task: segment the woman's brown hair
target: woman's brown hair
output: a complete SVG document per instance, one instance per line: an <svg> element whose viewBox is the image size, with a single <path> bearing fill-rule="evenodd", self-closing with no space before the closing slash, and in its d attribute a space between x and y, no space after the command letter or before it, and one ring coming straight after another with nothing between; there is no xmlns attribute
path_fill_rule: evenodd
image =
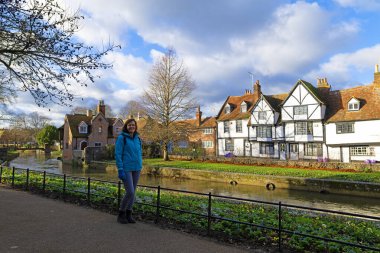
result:
<svg viewBox="0 0 380 253"><path fill-rule="evenodd" d="M128 128L127 130L127 125L132 122L134 122L136 126L135 129L136 129L135 132L137 132L138 128L137 123L135 119L131 118L132 119L129 119L125 122L123 127L122 130L123 131L127 133L129 133Z"/></svg>

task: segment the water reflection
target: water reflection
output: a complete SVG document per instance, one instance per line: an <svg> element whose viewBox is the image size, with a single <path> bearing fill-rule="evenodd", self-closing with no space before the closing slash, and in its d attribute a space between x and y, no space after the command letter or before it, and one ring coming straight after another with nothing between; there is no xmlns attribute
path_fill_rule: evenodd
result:
<svg viewBox="0 0 380 253"><path fill-rule="evenodd" d="M212 194L237 197L253 199L274 202L279 202L304 206L342 211L377 216L380 212L380 201L377 199L349 196L329 194L325 194L303 191L280 189L277 188L273 191L268 191L265 187L242 185L232 185L224 183L212 182L197 180L183 180L168 178L159 178L143 175L140 180L140 185L158 186L175 189L185 190L206 193L211 192ZM88 177L112 181L117 181L117 173L115 169L100 168L96 169L85 169L71 166L66 164L62 165L62 163L53 157L49 158L40 153L32 152L27 152L11 162L11 165L19 168L27 168L50 172L70 175L82 177Z"/></svg>

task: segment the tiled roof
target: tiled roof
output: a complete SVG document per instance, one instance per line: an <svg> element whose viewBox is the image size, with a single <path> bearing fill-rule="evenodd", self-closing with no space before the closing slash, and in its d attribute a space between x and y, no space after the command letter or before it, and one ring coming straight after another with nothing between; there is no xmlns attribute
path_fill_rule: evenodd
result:
<svg viewBox="0 0 380 253"><path fill-rule="evenodd" d="M199 127L200 128L209 128L216 127L216 118L214 117L206 117L201 119L201 123ZM179 122L183 122L189 124L193 126L198 127L197 124L198 120L196 119L187 119Z"/></svg>
<svg viewBox="0 0 380 253"><path fill-rule="evenodd" d="M327 104L326 116L325 118L327 122L333 122L354 121L367 120L380 119L380 89L374 87L374 85L369 85L365 86L361 86L347 89L343 90L331 91L325 95L325 100ZM360 109L357 111L348 111L348 102L353 97L357 98L360 102Z"/></svg>
<svg viewBox="0 0 380 253"><path fill-rule="evenodd" d="M288 94L289 93L282 93L284 94L270 95L264 95L264 96L267 101L275 111L280 112L281 107L280 106L283 101L287 98Z"/></svg>
<svg viewBox="0 0 380 253"><path fill-rule="evenodd" d="M217 117L218 122L219 121L224 121L234 119L245 119L249 118L250 114L250 112L249 112L252 107L257 101L255 99L255 95L253 94L246 94L242 96L229 96L226 101L223 105ZM243 101L247 102L252 106L248 108L247 112L241 112L241 104ZM231 105L233 105L232 111L231 112L226 114L224 111L224 108L227 103Z"/></svg>
<svg viewBox="0 0 380 253"><path fill-rule="evenodd" d="M91 125L91 121L92 117L90 116L79 114L76 114L72 115L66 115L66 116L68 120L69 126L71 130L73 137L86 137L88 136L90 132L90 128L88 129L88 133L85 134L79 133L79 129L78 128L79 124L83 121L84 122L89 126Z"/></svg>

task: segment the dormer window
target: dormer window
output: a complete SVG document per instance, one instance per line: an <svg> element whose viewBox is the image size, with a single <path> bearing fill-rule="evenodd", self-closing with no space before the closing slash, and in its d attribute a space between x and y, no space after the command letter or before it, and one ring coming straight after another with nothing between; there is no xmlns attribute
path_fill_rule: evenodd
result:
<svg viewBox="0 0 380 253"><path fill-rule="evenodd" d="M239 111L243 112L247 112L247 103L243 101L241 105L241 110Z"/></svg>
<svg viewBox="0 0 380 253"><path fill-rule="evenodd" d="M231 106L228 104L227 104L224 109L224 112L227 114L231 112Z"/></svg>
<svg viewBox="0 0 380 253"><path fill-rule="evenodd" d="M353 97L348 103L348 110L351 111L358 111L360 108L360 101L357 99Z"/></svg>
<svg viewBox="0 0 380 253"><path fill-rule="evenodd" d="M88 131L88 127L86 123L82 121L79 125L79 133L86 134Z"/></svg>

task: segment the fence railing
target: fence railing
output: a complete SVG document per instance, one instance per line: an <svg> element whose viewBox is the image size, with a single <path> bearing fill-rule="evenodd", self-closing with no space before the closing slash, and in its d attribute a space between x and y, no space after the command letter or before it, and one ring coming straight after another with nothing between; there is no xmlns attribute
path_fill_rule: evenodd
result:
<svg viewBox="0 0 380 253"><path fill-rule="evenodd" d="M380 217L337 211L294 205L256 200L195 192L184 190L179 190L162 187L139 185L140 188L148 189L156 193L145 197L152 201L148 202L144 201L137 201L136 204L143 206L148 206L153 208L151 212L154 216L155 222L158 223L163 216L162 214L163 210L167 210L199 217L206 219L206 224L207 235L212 235L212 225L222 221L268 230L277 233L278 238L277 240L278 248L281 252L283 248L283 239L285 235L294 236L299 236L303 238L310 238L328 243L329 242L375 252L380 252L379 241L373 245L366 245L319 236L311 233L306 233L295 230L286 229L283 225L286 216L290 213L294 213L301 212L300 215L309 212L312 216L316 213L363 220L370 222L380 222ZM90 205L94 204L98 205L102 205L113 210L119 210L122 194L122 186L121 182L113 182L95 179L71 176L27 169L1 167L0 168L0 183L10 184L14 188L24 188L24 190L37 190L43 193L55 193L60 195L64 201L68 198L72 200L82 201ZM277 210L276 226L238 220L224 217L213 211L213 202L217 199L234 203L249 203L272 206ZM186 196L197 196L204 199L207 204L203 204L203 208L206 212L195 212L191 210L182 209L180 204L176 207L172 207L168 205L168 201L162 204L163 191L179 193L179 197L175 199L180 202ZM377 224L378 228L380 232L380 224ZM151 197L155 194L155 198Z"/></svg>

